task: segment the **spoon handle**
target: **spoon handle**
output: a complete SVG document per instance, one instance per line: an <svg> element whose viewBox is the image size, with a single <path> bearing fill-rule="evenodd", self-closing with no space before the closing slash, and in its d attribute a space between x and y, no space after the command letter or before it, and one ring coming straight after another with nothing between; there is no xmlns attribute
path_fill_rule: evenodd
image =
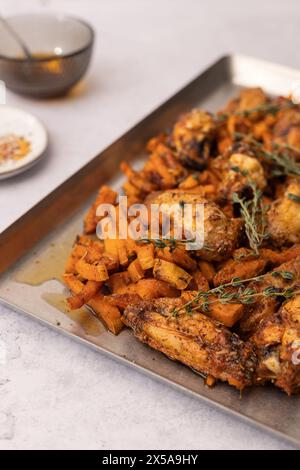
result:
<svg viewBox="0 0 300 470"><path fill-rule="evenodd" d="M21 39L19 35L4 18L4 17L0 15L0 21L7 30L14 38L18 43L23 52L25 57L28 59L32 60L32 55L29 49L22 39Z"/></svg>

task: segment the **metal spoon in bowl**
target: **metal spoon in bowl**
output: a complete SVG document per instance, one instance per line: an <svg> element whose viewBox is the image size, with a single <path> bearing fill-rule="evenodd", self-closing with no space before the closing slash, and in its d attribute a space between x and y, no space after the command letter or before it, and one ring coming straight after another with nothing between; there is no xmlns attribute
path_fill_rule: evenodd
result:
<svg viewBox="0 0 300 470"><path fill-rule="evenodd" d="M29 49L17 32L12 28L10 24L6 21L4 17L0 15L0 21L7 30L14 38L19 45L22 50L25 57L30 60L33 60L33 57Z"/></svg>

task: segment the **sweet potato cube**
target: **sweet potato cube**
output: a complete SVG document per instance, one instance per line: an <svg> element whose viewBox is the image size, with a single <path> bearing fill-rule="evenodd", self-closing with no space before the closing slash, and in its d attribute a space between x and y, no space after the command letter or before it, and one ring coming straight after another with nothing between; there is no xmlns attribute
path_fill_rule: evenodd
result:
<svg viewBox="0 0 300 470"><path fill-rule="evenodd" d="M95 265L87 263L84 259L80 259L76 264L76 268L79 274L84 278L88 280L101 282L107 280L109 277L107 270L107 269L104 263L102 263Z"/></svg>
<svg viewBox="0 0 300 470"><path fill-rule="evenodd" d="M227 327L232 327L237 321L241 319L245 307L241 304L223 304L220 302L215 302L217 303L212 303L209 307L211 317L216 320L219 321Z"/></svg>
<svg viewBox="0 0 300 470"><path fill-rule="evenodd" d="M142 269L146 270L152 268L154 265L154 247L152 243L150 244L141 246L138 248L137 255L139 261L142 268Z"/></svg>
<svg viewBox="0 0 300 470"><path fill-rule="evenodd" d="M144 278L144 271L141 266L139 259L135 259L128 267L128 272L132 281L132 282L136 282L143 278Z"/></svg>
<svg viewBox="0 0 300 470"><path fill-rule="evenodd" d="M212 283L213 280L215 275L215 270L213 265L209 262L204 260L200 260L198 264L199 267L202 273L209 283Z"/></svg>
<svg viewBox="0 0 300 470"><path fill-rule="evenodd" d="M159 259L155 259L153 270L153 274L156 279L162 280L168 283L177 289L181 290L185 289L190 282L192 278L192 276L184 270L175 264L164 260Z"/></svg>
<svg viewBox="0 0 300 470"><path fill-rule="evenodd" d="M91 307L95 314L104 322L107 327L109 331L116 335L121 331L124 325L121 320L121 315L119 309L115 306L110 304L108 299L105 299L105 297L97 294L86 304Z"/></svg>

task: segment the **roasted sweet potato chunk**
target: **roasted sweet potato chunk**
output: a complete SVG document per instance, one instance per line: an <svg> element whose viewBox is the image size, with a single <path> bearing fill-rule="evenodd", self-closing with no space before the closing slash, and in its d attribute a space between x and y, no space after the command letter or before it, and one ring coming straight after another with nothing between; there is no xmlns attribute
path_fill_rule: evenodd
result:
<svg viewBox="0 0 300 470"><path fill-rule="evenodd" d="M182 290L186 288L191 280L192 280L192 276L181 268L173 263L159 259L156 259L154 265L153 270L153 274L155 278L166 282L177 289Z"/></svg>
<svg viewBox="0 0 300 470"><path fill-rule="evenodd" d="M119 309L115 306L110 304L108 300L104 296L97 295L88 301L88 306L92 308L93 312L104 322L107 327L113 334L117 335L122 329L124 325L121 320L121 315Z"/></svg>

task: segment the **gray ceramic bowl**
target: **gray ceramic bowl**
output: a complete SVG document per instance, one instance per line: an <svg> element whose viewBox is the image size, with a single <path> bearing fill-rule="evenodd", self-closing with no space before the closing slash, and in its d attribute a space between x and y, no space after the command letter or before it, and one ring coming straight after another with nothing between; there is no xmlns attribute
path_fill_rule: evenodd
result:
<svg viewBox="0 0 300 470"><path fill-rule="evenodd" d="M83 21L75 18L63 15L39 14L25 14L10 17L6 19L23 40L33 55L33 60L24 58L20 47L4 26L0 23L0 80L4 81L7 87L15 92L36 97L54 97L64 94L83 77L89 65L94 41L94 32L91 26Z"/></svg>

